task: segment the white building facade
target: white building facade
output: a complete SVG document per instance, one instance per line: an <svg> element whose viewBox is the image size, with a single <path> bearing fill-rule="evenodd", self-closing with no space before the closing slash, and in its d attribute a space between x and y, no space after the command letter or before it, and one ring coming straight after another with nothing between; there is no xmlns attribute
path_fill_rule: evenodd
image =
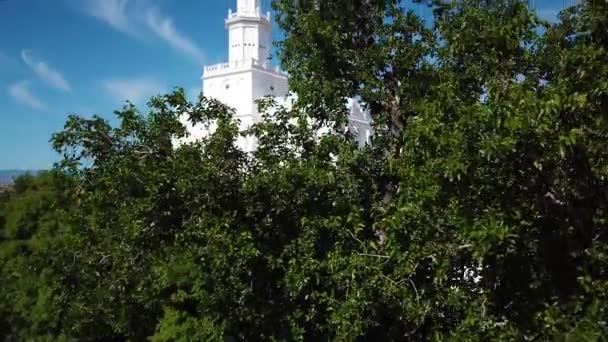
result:
<svg viewBox="0 0 608 342"><path fill-rule="evenodd" d="M271 44L271 19L270 12L263 14L261 7L261 0L237 0L236 13L229 9L228 16L225 20L225 26L228 32L228 62L213 65L205 66L202 77L202 94L209 98L214 98L235 109L235 117L241 122L241 131L261 120L261 115L257 109L256 100L269 95L275 97L280 105L290 106L290 96L288 86L288 75L270 64ZM354 100L348 100L348 108L350 109L349 128L356 137L360 145L364 145L370 138L372 133L369 114L361 108L358 102ZM198 127L188 126L192 139L199 139L208 134L213 128ZM256 141L255 137L239 138L238 145L247 152L255 149Z"/></svg>

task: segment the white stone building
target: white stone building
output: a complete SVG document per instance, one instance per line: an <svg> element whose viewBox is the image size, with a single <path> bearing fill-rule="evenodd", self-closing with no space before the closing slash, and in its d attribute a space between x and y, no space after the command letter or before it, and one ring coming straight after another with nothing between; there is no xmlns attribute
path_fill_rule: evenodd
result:
<svg viewBox="0 0 608 342"><path fill-rule="evenodd" d="M213 65L205 66L202 77L202 92L204 96L217 99L235 109L236 117L241 123L242 130L261 120L261 116L257 109L256 100L269 95L274 96L280 105L290 106L294 94L289 94L288 85L288 75L270 63L271 45L271 19L270 12L262 13L261 8L261 0L237 0L236 13L229 9L228 16L225 20L225 26L228 32L228 62ZM348 107L350 111L349 120L349 128L356 136L360 145L364 145L369 139L372 133L369 114L362 110L358 102L354 100L348 100ZM188 126L192 139L198 139L205 136L212 128ZM237 142L241 148L247 151L255 150L256 142L255 136L241 139Z"/></svg>

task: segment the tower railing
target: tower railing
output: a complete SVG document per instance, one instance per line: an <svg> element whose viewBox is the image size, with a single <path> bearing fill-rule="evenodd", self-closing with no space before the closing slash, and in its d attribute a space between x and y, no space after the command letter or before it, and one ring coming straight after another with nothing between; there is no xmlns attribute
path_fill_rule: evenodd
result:
<svg viewBox="0 0 608 342"><path fill-rule="evenodd" d="M268 61L262 61L255 59L251 58L249 59L239 60L233 61L226 63L221 63L205 66L203 71L205 76L209 76L215 74L219 74L234 70L234 71L244 69L251 67L256 67L284 75L287 74L278 67L272 67Z"/></svg>
<svg viewBox="0 0 608 342"><path fill-rule="evenodd" d="M237 11L233 12L231 8L228 11L227 21L228 20L238 17L262 18L263 18L269 21L270 21L270 14L269 10L265 15L262 15L260 7L256 8L255 12L241 12L237 10Z"/></svg>

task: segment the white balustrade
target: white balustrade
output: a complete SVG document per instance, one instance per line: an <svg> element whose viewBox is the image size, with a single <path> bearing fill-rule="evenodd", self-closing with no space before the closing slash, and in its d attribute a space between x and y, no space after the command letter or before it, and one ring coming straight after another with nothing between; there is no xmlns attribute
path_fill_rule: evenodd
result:
<svg viewBox="0 0 608 342"><path fill-rule="evenodd" d="M277 66L273 67L266 61L262 61L254 59L244 59L246 60L234 61L227 63L221 63L210 65L204 67L204 74L208 76L213 74L222 73L230 70L234 70L245 69L253 66L277 73L285 75L287 74Z"/></svg>

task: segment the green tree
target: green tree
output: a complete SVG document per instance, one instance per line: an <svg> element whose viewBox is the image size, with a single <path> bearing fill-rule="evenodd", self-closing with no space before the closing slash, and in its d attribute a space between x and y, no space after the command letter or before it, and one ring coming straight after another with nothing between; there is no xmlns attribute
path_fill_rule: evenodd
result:
<svg viewBox="0 0 608 342"><path fill-rule="evenodd" d="M55 172L45 172L39 175L22 175L15 180L14 191L7 193L0 204L0 292L0 335L9 340L53 340L61 337L65 322L60 319L69 300L66 295L70 270L65 267L72 258L69 248L70 243L67 214L70 207L70 180Z"/></svg>
<svg viewBox="0 0 608 342"><path fill-rule="evenodd" d="M358 284L353 288L363 306L354 308L352 315L343 317L349 333L369 338L376 328L383 338L500 338L504 339L562 337L578 339L584 337L597 338L606 334L605 288L605 196L603 139L605 128L606 16L590 1L562 12L561 22L553 26L541 22L519 1L492 2L462 1L449 6L432 2L436 15L433 30L405 24L420 21L412 12L404 12L399 1L333 1L325 4L278 1L279 23L286 33L282 57L296 91L307 94L298 98L302 107L324 108L327 114L344 107L337 99L358 95L371 111L378 133L374 148L401 152L386 155L375 181L388 180L389 188L379 187L384 194L383 209L372 220L387 235L381 251L392 258L378 261L378 276L393 280L377 283L383 294L395 293L388 306L377 292L366 298ZM473 282L463 271L471 271L481 279ZM538 28L545 27L547 33L539 37Z"/></svg>
<svg viewBox="0 0 608 342"><path fill-rule="evenodd" d="M53 136L52 145L63 156L55 171L17 180L14 192L0 200L0 327L6 340L425 340L603 340L607 334L608 272L606 224L608 155L604 147L608 94L607 17L590 0L564 11L555 25L542 22L519 1L426 2L436 11L432 23L426 23L398 0L274 1L278 20L287 37L280 44L280 58L299 97L292 109L277 107L272 98L259 101L261 112L272 112L246 133L259 137L259 148L249 155L234 145L240 134L232 110L207 97L188 103L182 89L150 99L146 116L130 103L117 112L117 126L102 118L70 117L63 130ZM341 128L346 120L348 97L358 97L374 118L375 135L370 146L361 149ZM198 142L175 144L187 135L182 119L198 124L217 124L216 132ZM335 129L319 138L314 137L320 123Z"/></svg>

